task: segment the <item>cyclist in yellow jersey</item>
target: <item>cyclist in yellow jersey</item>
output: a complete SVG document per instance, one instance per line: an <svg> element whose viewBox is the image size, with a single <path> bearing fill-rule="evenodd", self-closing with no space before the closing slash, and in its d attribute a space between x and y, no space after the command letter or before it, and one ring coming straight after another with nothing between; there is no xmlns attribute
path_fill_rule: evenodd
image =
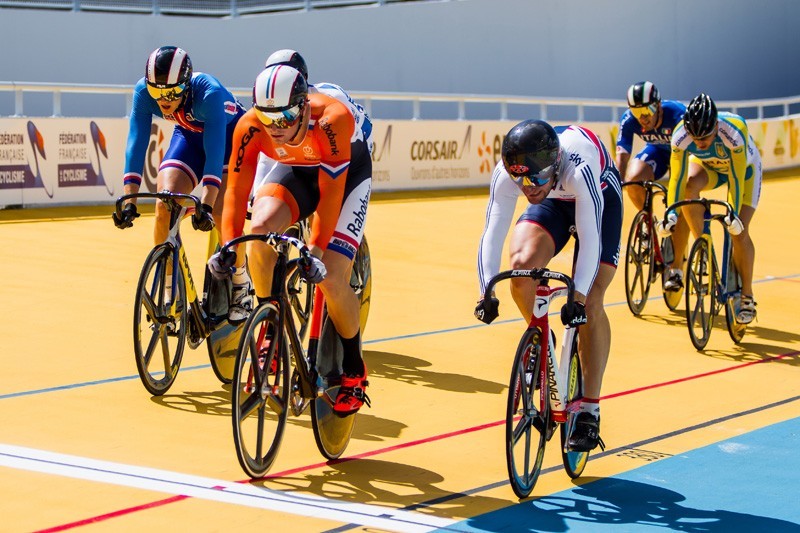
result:
<svg viewBox="0 0 800 533"><path fill-rule="evenodd" d="M718 112L713 101L708 95L701 93L690 102L682 122L678 124L672 137L668 201L670 205L680 200L700 198L700 191L713 189L728 183L728 201L734 209L735 216L727 224L733 243L733 261L742 279L741 306L736 319L745 324L752 322L756 315L752 283L755 251L749 228L760 197L762 174L760 153L748 131L745 119L732 113ZM683 285L681 266L687 245L688 231L676 225L678 213L668 212L659 226L660 233L665 236L674 230L673 238L675 255L664 286L668 290L679 290ZM686 218L692 233L696 237L703 233L703 207L693 205L681 207L681 212Z"/></svg>

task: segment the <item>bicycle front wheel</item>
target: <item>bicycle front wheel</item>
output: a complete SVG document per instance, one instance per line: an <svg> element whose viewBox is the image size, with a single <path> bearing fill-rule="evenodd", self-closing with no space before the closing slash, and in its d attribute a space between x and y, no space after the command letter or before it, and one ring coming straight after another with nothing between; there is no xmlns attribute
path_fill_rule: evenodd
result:
<svg viewBox="0 0 800 533"><path fill-rule="evenodd" d="M167 290L167 279L172 273L172 268L180 268L172 264L173 246L165 243L157 246L151 251L145 261L138 281L134 305L133 326L134 349L137 368L141 380L147 391L154 395L162 395L172 386L179 370L186 342L187 330L187 313L186 292L183 276L178 270L171 292Z"/></svg>
<svg viewBox="0 0 800 533"><path fill-rule="evenodd" d="M507 468L510 483L515 494L522 499L530 495L539 476L544 456L545 448L552 425L548 393L548 383L542 356L542 346L546 343L539 329L528 329L524 333L517 350L512 369L508 392L505 431Z"/></svg>
<svg viewBox="0 0 800 533"><path fill-rule="evenodd" d="M646 211L639 211L634 218L629 231L626 251L625 278L626 299L630 310L635 316L639 316L645 307L653 277L655 247L654 242L654 237L651 226L652 222Z"/></svg>
<svg viewBox="0 0 800 533"><path fill-rule="evenodd" d="M716 287L716 273L711 256L712 252L709 239L702 237L694 242L690 252L686 275L686 285L685 289L687 325L691 342L698 351L704 349L709 340L716 311L715 293Z"/></svg>
<svg viewBox="0 0 800 533"><path fill-rule="evenodd" d="M236 357L232 386L231 403L233 434L238 461L246 474L252 478L262 478L273 464L280 446L288 415L289 373L290 362L287 348L282 339L278 309L272 303L260 305L252 314L245 324Z"/></svg>
<svg viewBox="0 0 800 533"><path fill-rule="evenodd" d="M569 363L567 389L568 404L583 397L582 371L578 351L578 336L576 332L573 340ZM561 429L560 433L561 439L562 459L564 467L568 475L574 479L578 477L582 474L588 460L589 452L568 451L566 445L569 437L567 424L561 424Z"/></svg>

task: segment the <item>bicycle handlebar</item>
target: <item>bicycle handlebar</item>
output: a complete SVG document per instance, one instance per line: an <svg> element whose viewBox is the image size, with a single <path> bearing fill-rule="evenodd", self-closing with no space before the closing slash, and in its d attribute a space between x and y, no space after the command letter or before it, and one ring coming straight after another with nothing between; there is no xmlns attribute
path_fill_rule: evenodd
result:
<svg viewBox="0 0 800 533"><path fill-rule="evenodd" d="M494 286L500 281L512 278L527 277L534 280L545 279L552 279L564 283L567 288L567 306L571 308L574 302L574 283L571 277L559 272L552 271L546 268L537 268L539 269L521 270L510 270L499 273L492 278L487 285L484 292L483 298L488 301L491 296Z"/></svg>
<svg viewBox="0 0 800 533"><path fill-rule="evenodd" d="M117 216L121 216L123 204L126 200L137 198L155 198L160 200L166 204L167 208L171 211L176 207L180 206L179 200L189 200L193 202L195 210L199 209L201 204L201 200L195 196L189 194L175 193L166 190L157 193L143 192L133 193L121 196L116 200L115 207Z"/></svg>
<svg viewBox="0 0 800 533"><path fill-rule="evenodd" d="M646 189L651 189L654 187L658 189L658 191L655 191L654 194L662 193L666 196L667 192L667 188L663 185L654 181L632 181L630 182L626 182L621 185L623 188L627 186L636 185Z"/></svg>
<svg viewBox="0 0 800 533"><path fill-rule="evenodd" d="M734 211L732 206L728 202L719 200L704 198L697 199L687 199L676 202L668 207L667 211L674 211L678 208L687 205L702 205L706 211L710 213L712 206L717 206L724 207L726 211L725 214L711 214L711 220L719 220L725 223L726 219L731 220L733 219Z"/></svg>
<svg viewBox="0 0 800 533"><path fill-rule="evenodd" d="M312 255L310 250L304 242L294 237L275 232L263 234L250 234L237 237L233 239L221 247L220 254L224 258L234 253L234 247L242 243L249 241L262 241L274 248L278 247L281 243L287 243L298 249L301 259L309 259Z"/></svg>

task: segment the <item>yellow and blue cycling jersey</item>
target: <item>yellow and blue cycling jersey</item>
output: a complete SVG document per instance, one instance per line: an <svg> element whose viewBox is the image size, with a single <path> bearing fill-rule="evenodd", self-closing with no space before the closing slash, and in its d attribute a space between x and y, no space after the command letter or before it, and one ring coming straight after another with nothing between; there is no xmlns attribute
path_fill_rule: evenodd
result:
<svg viewBox="0 0 800 533"><path fill-rule="evenodd" d="M682 120L677 126L673 134L671 143L670 178L668 192L668 203L672 204L685 198L685 190L689 175L689 163L702 164L710 180L704 190L713 189L728 183L728 200L738 216L742 205L748 205L756 209L760 193L762 171L760 153L748 131L745 119L732 113L720 112L718 116L718 128L716 136L710 146L704 150L700 150L686 130Z"/></svg>

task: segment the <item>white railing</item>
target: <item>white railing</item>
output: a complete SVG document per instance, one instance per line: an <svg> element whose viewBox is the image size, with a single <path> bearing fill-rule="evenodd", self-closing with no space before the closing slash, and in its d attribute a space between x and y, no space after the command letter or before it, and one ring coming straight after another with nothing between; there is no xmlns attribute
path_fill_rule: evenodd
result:
<svg viewBox="0 0 800 533"><path fill-rule="evenodd" d="M374 92L352 91L351 96L362 104L373 118L384 118L374 112L373 106L374 102L392 102L411 103L412 109L410 118L414 120L422 119L422 103L453 103L457 105L456 119L467 120L467 104L483 104L498 105L498 110L493 119L506 121L509 117L509 105L520 105L538 107L540 118L547 120L552 108L569 108L574 110L576 122L583 122L587 108L593 108L607 110L611 121L618 121L627 106L624 100L510 96L506 95L470 95L426 93ZM27 82L0 82L0 94L12 92L14 101L14 113L6 116L17 117L25 116L24 93L52 93L52 112L50 116L57 117L76 115L64 115L62 108L62 95L66 93L118 95L126 100L126 117L131 113L133 86L120 85L60 84ZM719 108L741 114L748 109L747 117L759 119L789 116L800 112L800 95L794 97L716 102ZM231 91L247 106L251 97L252 88L235 88Z"/></svg>

